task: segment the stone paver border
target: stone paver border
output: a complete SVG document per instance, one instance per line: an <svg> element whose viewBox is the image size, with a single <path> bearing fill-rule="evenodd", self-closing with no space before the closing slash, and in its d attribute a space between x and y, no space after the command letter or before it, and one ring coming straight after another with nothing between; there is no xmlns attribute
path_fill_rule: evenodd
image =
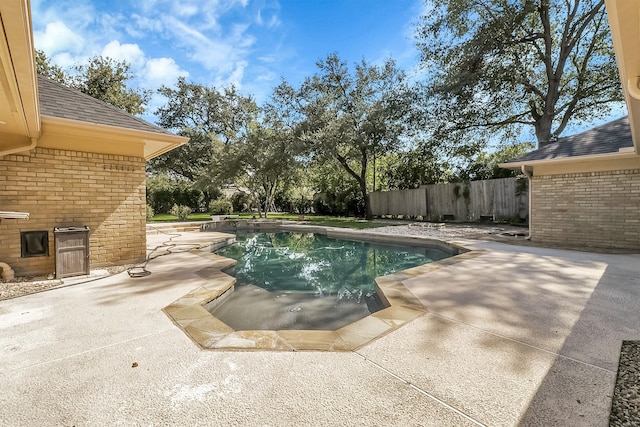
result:
<svg viewBox="0 0 640 427"><path fill-rule="evenodd" d="M403 285L403 281L482 255L486 250L472 250L457 242L447 242L425 238L401 236L332 228L287 225L276 229L281 230L324 233L330 236L363 240L419 245L423 244L453 246L462 251L459 255L376 278L376 284L379 296L388 307L334 331L328 330L280 330L276 331L254 330L236 331L208 312L204 305L231 293L237 280L223 271L235 266L236 261L207 251L197 249L190 252L210 259L212 264L196 273L207 280L206 284L195 289L162 309L173 322L199 346L204 349L226 350L317 351L354 351L380 337L390 333L427 312L427 308Z"/></svg>

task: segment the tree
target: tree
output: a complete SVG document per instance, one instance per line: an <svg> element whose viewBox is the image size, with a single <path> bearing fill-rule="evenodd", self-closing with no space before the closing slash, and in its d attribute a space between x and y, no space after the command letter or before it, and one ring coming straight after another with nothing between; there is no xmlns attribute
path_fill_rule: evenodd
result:
<svg viewBox="0 0 640 427"><path fill-rule="evenodd" d="M159 90L167 99L167 103L157 111L160 125L174 130L181 135L190 137L189 143L152 161L149 166L154 173L168 171L186 178L202 187L212 184L222 185L232 183L249 192L255 204L259 206L260 216L272 206L274 196L292 174L291 170L296 167L295 156L296 152L292 130L280 116L280 112L274 105L260 109L251 97L239 94L234 86L220 90L188 82L180 77L175 89L164 87Z"/></svg>
<svg viewBox="0 0 640 427"><path fill-rule="evenodd" d="M452 177L449 165L441 160L433 151L416 148L411 150L395 153L391 153L381 159L379 163L380 172L379 174L380 188L384 190L409 189L414 189L418 188L422 185L431 184L449 181Z"/></svg>
<svg viewBox="0 0 640 427"><path fill-rule="evenodd" d="M535 147L535 144L530 142L524 142L516 144L509 145L490 153L484 152L480 153L476 158L466 164L468 165L458 168L456 180L468 181L504 178L516 176L521 173L520 171L501 168L498 165L510 159L523 155Z"/></svg>
<svg viewBox="0 0 640 427"><path fill-rule="evenodd" d="M371 215L367 184L368 165L376 158L393 151L402 145L402 137L407 134L411 105L410 91L404 72L397 68L394 61L388 60L381 66L372 66L364 60L356 65L353 71L335 54L331 54L324 60L317 63L319 72L311 78L307 78L297 92L284 81L275 91L275 95L283 102L288 102L292 110L298 113L303 120L298 129L299 138L304 142L309 153L316 159L336 161L358 185L364 202L366 216L370 219Z"/></svg>
<svg viewBox="0 0 640 427"><path fill-rule="evenodd" d="M556 139L571 121L584 121L607 113L613 104L623 100L603 0L527 0L521 1L499 0L446 0L436 3L418 28L417 36L423 64L431 73L429 78L431 119L437 128L436 137L460 142L486 140L492 137L515 138L524 126L533 126L539 147Z"/></svg>
<svg viewBox="0 0 640 427"><path fill-rule="evenodd" d="M224 147L219 156L211 165L209 177L221 181L233 181L238 187L246 189L258 208L260 218L263 212L267 218L269 210L273 210L275 196L293 175L297 165L294 139L293 134L285 129L271 127L268 122L255 122L247 138Z"/></svg>
<svg viewBox="0 0 640 427"><path fill-rule="evenodd" d="M365 214L364 203L358 183L352 179L342 166L337 162L329 162L318 160L309 163L306 167L305 172L310 185L315 191L313 198L313 206L315 213L325 215L352 216L361 216Z"/></svg>
<svg viewBox="0 0 640 427"><path fill-rule="evenodd" d="M131 114L143 114L145 110L144 106L150 97L150 92L127 88L127 81L133 77L130 71L130 65L125 61L119 61L99 56L94 56L85 64L76 66L74 70L78 73L70 79L70 86L84 93L126 111Z"/></svg>
<svg viewBox="0 0 640 427"><path fill-rule="evenodd" d="M163 86L158 91L167 98L166 104L155 111L159 118L158 123L162 127L173 130L180 135L191 138L188 143L149 162L149 169L154 172L170 172L196 182L201 175L206 174L213 159L214 152L222 147L246 138L250 124L258 114L258 107L251 97L241 96L233 86L219 90L215 88L188 82L181 77L174 88Z"/></svg>
<svg viewBox="0 0 640 427"><path fill-rule="evenodd" d="M44 52L36 49L35 56L37 73L100 100L126 111L131 114L143 114L145 110L144 106L151 96L149 91L131 89L127 87L127 82L133 77L130 71L130 65L125 61L119 61L99 56L95 56L89 59L87 63L73 67L73 75L63 70L60 66L53 64Z"/></svg>
<svg viewBox="0 0 640 427"><path fill-rule="evenodd" d="M198 188L194 187L193 183L186 180L164 174L159 174L147 177L146 183L147 197L147 202L153 209L155 213L169 213L171 209L175 204L188 206L193 212L205 212L211 199L215 199L223 195L218 188L210 188L205 192Z"/></svg>
<svg viewBox="0 0 640 427"><path fill-rule="evenodd" d="M36 70L37 74L42 75L63 84L68 85L68 75L64 72L62 68L57 65L51 63L51 61L44 52L45 51L37 50L35 52L36 66Z"/></svg>

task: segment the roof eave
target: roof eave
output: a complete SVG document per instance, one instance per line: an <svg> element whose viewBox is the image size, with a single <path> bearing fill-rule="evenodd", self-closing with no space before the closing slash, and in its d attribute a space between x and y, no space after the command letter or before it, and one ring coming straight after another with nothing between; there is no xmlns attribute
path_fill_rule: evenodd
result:
<svg viewBox="0 0 640 427"><path fill-rule="evenodd" d="M186 144L189 140L189 138L179 136L175 136L181 140L177 141L159 141L155 140L151 141L146 141L144 155L146 161L159 156L179 147L180 146Z"/></svg>
<svg viewBox="0 0 640 427"><path fill-rule="evenodd" d="M577 163L589 161L610 160L618 160L636 158L640 156L632 149L628 151L622 151L611 153L597 154L581 156L565 157L561 157L548 159L534 160L526 160L514 162L509 162L498 164L499 167L507 169L521 169L522 166L532 166L532 167L540 165Z"/></svg>
<svg viewBox="0 0 640 427"><path fill-rule="evenodd" d="M0 118L4 136L18 137L22 139L21 145L26 149L31 149L32 141L40 136L41 128L35 67L34 49L29 0L8 0L0 3L0 84L4 87L0 94L0 101L3 105L0 109L3 113ZM18 146L7 151L15 152ZM0 150L0 155L6 154Z"/></svg>
<svg viewBox="0 0 640 427"><path fill-rule="evenodd" d="M627 105L635 153L640 155L640 52L638 48L640 41L640 2L625 0L605 0L615 54L621 80L625 100Z"/></svg>
<svg viewBox="0 0 640 427"><path fill-rule="evenodd" d="M91 145L97 144L96 138L101 139L107 139L121 143L139 143L144 144L143 154L146 161L174 149L188 142L189 138L168 133L153 132L106 125L42 115L43 131L43 139L47 134L72 135L82 137L88 142L85 145L85 150L91 152Z"/></svg>

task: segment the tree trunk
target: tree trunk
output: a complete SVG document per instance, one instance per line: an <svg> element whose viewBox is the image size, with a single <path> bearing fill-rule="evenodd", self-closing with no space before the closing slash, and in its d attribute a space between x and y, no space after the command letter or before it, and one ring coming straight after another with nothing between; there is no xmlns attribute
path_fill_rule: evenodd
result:
<svg viewBox="0 0 640 427"><path fill-rule="evenodd" d="M544 115L538 119L535 124L535 132L538 144L538 148L542 148L550 143L555 142L553 136L551 132L552 121L552 117L548 115Z"/></svg>
<svg viewBox="0 0 640 427"><path fill-rule="evenodd" d="M366 179L364 179L360 181L360 187L364 202L365 208L365 217L367 220L371 220L373 218L370 201L369 195L367 191L366 184Z"/></svg>
<svg viewBox="0 0 640 427"><path fill-rule="evenodd" d="M262 218L262 205L259 196L255 195L254 194L254 199L256 203L258 210L259 218Z"/></svg>

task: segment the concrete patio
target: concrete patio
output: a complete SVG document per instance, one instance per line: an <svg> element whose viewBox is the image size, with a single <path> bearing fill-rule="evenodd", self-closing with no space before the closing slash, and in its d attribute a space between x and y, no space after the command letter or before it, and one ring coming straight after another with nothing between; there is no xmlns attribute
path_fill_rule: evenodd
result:
<svg viewBox="0 0 640 427"><path fill-rule="evenodd" d="M358 425L439 426L478 425L497 426L528 425L607 426L621 342L640 339L640 255L612 255L509 245L495 242L460 240L466 246L488 250L484 254L408 280L403 283L427 308L429 312L354 352L201 351L161 310L205 280L195 272L207 266L207 258L181 251L155 259L148 264L149 276L131 279L127 273L0 302L0 426L87 425ZM217 233L183 232L178 241L203 245ZM148 236L150 249L167 238L161 235Z"/></svg>

